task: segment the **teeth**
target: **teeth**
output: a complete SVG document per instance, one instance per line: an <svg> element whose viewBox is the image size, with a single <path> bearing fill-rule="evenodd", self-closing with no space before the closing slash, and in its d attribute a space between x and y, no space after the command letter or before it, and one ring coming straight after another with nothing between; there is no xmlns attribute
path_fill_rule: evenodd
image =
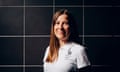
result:
<svg viewBox="0 0 120 72"><path fill-rule="evenodd" d="M58 32L62 32L64 31L59 31L58 29Z"/></svg>
<svg viewBox="0 0 120 72"><path fill-rule="evenodd" d="M58 30L58 34L65 34L63 32L59 32Z"/></svg>

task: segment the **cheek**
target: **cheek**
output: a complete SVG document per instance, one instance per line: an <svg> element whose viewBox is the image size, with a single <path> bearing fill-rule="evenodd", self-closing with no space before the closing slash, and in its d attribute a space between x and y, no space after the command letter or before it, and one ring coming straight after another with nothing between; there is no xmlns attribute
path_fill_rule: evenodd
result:
<svg viewBox="0 0 120 72"><path fill-rule="evenodd" d="M57 27L55 25L53 30L56 37L57 30Z"/></svg>
<svg viewBox="0 0 120 72"><path fill-rule="evenodd" d="M55 33L56 27L55 25L53 30L54 30Z"/></svg>
<svg viewBox="0 0 120 72"><path fill-rule="evenodd" d="M71 27L67 26L63 28L65 29L64 30L68 33L70 29L70 28Z"/></svg>

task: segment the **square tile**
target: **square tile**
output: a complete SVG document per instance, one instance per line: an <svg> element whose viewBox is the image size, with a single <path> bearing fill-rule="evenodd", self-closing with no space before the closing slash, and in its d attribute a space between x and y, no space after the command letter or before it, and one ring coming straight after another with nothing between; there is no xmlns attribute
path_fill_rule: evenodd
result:
<svg viewBox="0 0 120 72"><path fill-rule="evenodd" d="M14 7L0 7L0 35L22 35L23 33L23 8L19 7L20 8Z"/></svg>
<svg viewBox="0 0 120 72"><path fill-rule="evenodd" d="M25 51L26 55L25 53L26 57L25 55L26 59L26 65L42 65L43 63L43 59L45 52L45 51L49 44L49 38L35 37L27 37L26 40L26 51L25 49L26 53Z"/></svg>
<svg viewBox="0 0 120 72"><path fill-rule="evenodd" d="M98 37L100 38L96 37L89 37L85 38L86 47L88 48L88 55L90 60L93 65L111 65L109 66L114 65L115 66L119 64L120 64L118 57L119 57L119 52L118 52L120 49L118 48L120 48L119 44L120 42L120 38L116 38L108 37L109 38L105 37Z"/></svg>
<svg viewBox="0 0 120 72"><path fill-rule="evenodd" d="M26 34L29 35L35 35L46 34L50 34L50 29L52 20L53 8L49 7L39 7L41 8L37 7L30 7L26 8Z"/></svg>
<svg viewBox="0 0 120 72"><path fill-rule="evenodd" d="M113 14L113 8L109 7L85 7L85 12L84 10L85 14L84 12L85 17L84 22L85 23L84 27L85 31L85 35L109 35L114 34L114 29L116 28L113 28L117 25L115 24L113 24L113 19L114 21Z"/></svg>
<svg viewBox="0 0 120 72"><path fill-rule="evenodd" d="M23 64L23 39L18 37L19 38L15 38L5 37L6 38L2 37L2 39L0 36L0 59L1 57L0 61L0 65L16 65Z"/></svg>
<svg viewBox="0 0 120 72"><path fill-rule="evenodd" d="M120 25L120 7L113 7L112 10L112 16L111 14L112 20L113 31L113 35L120 35L120 27L119 29Z"/></svg>

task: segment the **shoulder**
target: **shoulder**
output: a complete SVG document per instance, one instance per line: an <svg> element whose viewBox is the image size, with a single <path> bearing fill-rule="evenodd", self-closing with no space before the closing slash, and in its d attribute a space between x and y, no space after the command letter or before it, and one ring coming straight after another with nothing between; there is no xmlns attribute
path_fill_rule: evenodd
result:
<svg viewBox="0 0 120 72"><path fill-rule="evenodd" d="M82 45L74 42L72 42L72 47L75 49L82 50L86 48Z"/></svg>
<svg viewBox="0 0 120 72"><path fill-rule="evenodd" d="M83 45L73 42L72 43L72 51L76 53L81 53L85 51L85 47Z"/></svg>

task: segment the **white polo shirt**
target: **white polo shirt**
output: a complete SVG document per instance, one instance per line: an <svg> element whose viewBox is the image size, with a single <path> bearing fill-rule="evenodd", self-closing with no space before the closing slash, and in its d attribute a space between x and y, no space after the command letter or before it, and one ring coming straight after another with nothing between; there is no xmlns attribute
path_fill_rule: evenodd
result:
<svg viewBox="0 0 120 72"><path fill-rule="evenodd" d="M49 63L45 61L47 57L49 49L49 46L46 50L46 51L43 62L44 62L44 72L68 72L73 71L71 72L75 71L74 72L78 69L77 68L79 69L86 66L90 65L90 63L88 59L86 54L85 49L84 47L78 44L73 42L70 42L66 44L59 49L59 52L58 59L52 63Z"/></svg>

